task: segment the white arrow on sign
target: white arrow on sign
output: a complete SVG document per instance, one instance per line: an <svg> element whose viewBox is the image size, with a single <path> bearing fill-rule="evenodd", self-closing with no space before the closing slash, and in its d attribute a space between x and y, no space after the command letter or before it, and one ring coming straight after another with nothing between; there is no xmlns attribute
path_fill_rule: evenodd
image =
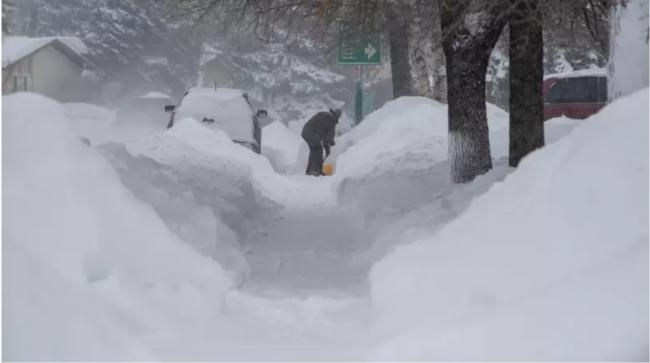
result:
<svg viewBox="0 0 650 363"><path fill-rule="evenodd" d="M369 43L367 47L366 47L364 51L368 59L372 58L372 56L376 53L376 49Z"/></svg>

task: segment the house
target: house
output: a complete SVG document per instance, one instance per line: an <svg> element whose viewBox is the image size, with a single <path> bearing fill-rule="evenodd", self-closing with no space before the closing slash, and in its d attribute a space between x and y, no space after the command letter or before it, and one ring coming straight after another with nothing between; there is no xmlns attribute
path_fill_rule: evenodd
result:
<svg viewBox="0 0 650 363"><path fill-rule="evenodd" d="M230 60L218 56L208 60L200 65L200 74L201 76L199 84L204 87L237 88L241 86L241 70L236 67Z"/></svg>
<svg viewBox="0 0 650 363"><path fill-rule="evenodd" d="M87 48L79 38L71 37L3 37L2 53L2 95L15 92L26 91L39 93L62 102L80 101L84 99L84 91L82 87L82 74L85 70L94 69L93 64L84 56L87 52Z"/></svg>

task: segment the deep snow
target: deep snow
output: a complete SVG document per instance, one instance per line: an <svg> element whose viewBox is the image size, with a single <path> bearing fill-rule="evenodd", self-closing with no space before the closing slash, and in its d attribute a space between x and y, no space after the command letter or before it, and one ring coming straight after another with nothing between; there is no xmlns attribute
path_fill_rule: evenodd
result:
<svg viewBox="0 0 650 363"><path fill-rule="evenodd" d="M486 360L648 360L648 93L647 89L607 107L564 139L526 157L516 171L474 201L466 211L435 235L420 239L398 249L375 266L372 273L372 301L378 309L379 326L390 337L374 359Z"/></svg>
<svg viewBox="0 0 650 363"><path fill-rule="evenodd" d="M302 160L298 159L299 153L304 142L300 136L292 132L282 122L276 121L264 127L262 130L263 135L261 149L262 155L268 158L273 167L276 172L286 174L292 172L297 163L302 164Z"/></svg>
<svg viewBox="0 0 650 363"><path fill-rule="evenodd" d="M83 143L71 130L60 104L38 95L18 94L3 98L4 140L4 216L3 333L4 360L148 360L156 357L144 341L149 337L173 333L179 322L189 323L217 313L223 295L232 284L219 265L196 253L169 231L164 223L151 207L138 200L120 182L114 169L97 151Z"/></svg>
<svg viewBox="0 0 650 363"><path fill-rule="evenodd" d="M548 146L526 158L515 172L505 164L508 133L506 112L487 105L494 170L464 186L450 184L446 159L446 106L421 98L402 98L385 105L350 132L339 137L330 161L337 163L335 177L317 178L303 176L300 138L276 124L274 139L265 141L278 157L272 161L230 141L225 133L209 129L191 119L178 120L174 128L94 147L81 142L60 104L39 96L24 94L3 97L5 132L5 267L4 334L5 359L279 360L460 359L647 359L648 129L647 90L608 106L602 113L586 121L554 120L545 123Z"/></svg>

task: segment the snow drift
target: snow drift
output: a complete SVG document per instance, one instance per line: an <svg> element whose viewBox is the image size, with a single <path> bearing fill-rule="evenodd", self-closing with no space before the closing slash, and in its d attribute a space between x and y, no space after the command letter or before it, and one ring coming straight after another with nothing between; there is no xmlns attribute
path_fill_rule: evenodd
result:
<svg viewBox="0 0 650 363"><path fill-rule="evenodd" d="M146 345L146 340L176 334L184 324L199 325L205 319L219 315L220 302L232 283L217 262L197 253L171 233L155 212L132 195L121 183L112 167L97 151L80 141L68 124L61 105L44 97L32 94L3 95L4 145L4 213L3 338L4 360L156 360L156 354Z"/></svg>
<svg viewBox="0 0 650 363"><path fill-rule="evenodd" d="M447 136L447 106L426 98L416 97L403 97L389 103L371 114L358 126L338 139L336 149L339 155L334 183L340 204L356 206L363 216L365 229L374 241L368 249L359 251L355 259L361 266L369 266L379 260L393 247L411 241L418 236L432 235L464 211L474 198L483 193L513 170L507 164L509 134L507 113L493 105L487 104L489 135L494 167L490 172L478 178L475 182L464 185L452 184L449 174ZM580 121L558 118L544 123L547 145L569 133Z"/></svg>
<svg viewBox="0 0 650 363"><path fill-rule="evenodd" d="M298 204L311 204L313 198L320 201L322 196L311 193L309 183L314 178L289 177L276 173L268 159L262 155L257 154L245 147L235 143L222 131L211 129L192 119L187 118L179 121L170 129L162 133L124 143L131 154L149 157L171 168L176 176L184 183L191 185L201 194L203 189L210 188L210 195L202 195L208 199L216 197L236 208L237 218L241 219L241 212L245 211L245 218L263 210L265 214L270 209L280 210ZM244 203L240 197L249 201Z"/></svg>
<svg viewBox="0 0 650 363"><path fill-rule="evenodd" d="M609 47L610 55L609 69L610 74L608 95L611 100L627 95L635 91L648 87L649 81L649 40L650 32L648 24L649 12L649 4L647 0L631 0L624 3L617 3L610 12L611 26Z"/></svg>
<svg viewBox="0 0 650 363"><path fill-rule="evenodd" d="M373 301L379 314L378 329L386 338L386 343L373 359L431 360L648 360L648 93L647 89L610 105L561 140L527 156L516 171L474 201L466 211L436 234L398 248L373 268L371 276Z"/></svg>
<svg viewBox="0 0 650 363"><path fill-rule="evenodd" d="M299 162L298 155L301 147L304 142L301 137L293 133L281 122L276 121L262 128L263 139L262 137L262 146L261 150L263 155L267 157L275 170L279 173L288 173L293 170L295 164ZM300 162L301 166L304 161Z"/></svg>
<svg viewBox="0 0 650 363"><path fill-rule="evenodd" d="M89 142L93 145L101 144L109 140L113 137L113 130L115 126L115 114L107 109L103 107L92 104L82 103L67 103L63 105L65 116L69 122L73 130L78 136L87 138Z"/></svg>
<svg viewBox="0 0 650 363"><path fill-rule="evenodd" d="M123 184L139 199L153 208L165 223L167 228L202 255L207 256L217 261L235 283L239 285L245 280L249 273L249 267L245 260L241 244L237 235L232 229L221 220L221 216L212 209L208 201L201 199L194 194L193 190L179 181L168 167L144 156L132 156L123 145L115 143L109 143L102 146L100 150L111 163L117 172Z"/></svg>
<svg viewBox="0 0 650 363"><path fill-rule="evenodd" d="M337 139L337 145L334 149L336 161L335 166L335 187L338 193L339 202L343 204L354 203L367 213L374 213L388 206L399 209L412 208L433 200L436 195L449 192L452 187L449 176L447 136L447 106L430 99L422 97L402 97L390 102L371 114L359 125L348 133ZM507 141L494 137L505 133L497 133L508 125L507 112L487 103L492 153L493 158L497 159L507 155Z"/></svg>

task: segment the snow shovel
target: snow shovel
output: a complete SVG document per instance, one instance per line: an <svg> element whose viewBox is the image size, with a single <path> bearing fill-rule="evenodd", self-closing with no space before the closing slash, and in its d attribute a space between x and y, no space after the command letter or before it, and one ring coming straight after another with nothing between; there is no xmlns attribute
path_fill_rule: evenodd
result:
<svg viewBox="0 0 650 363"><path fill-rule="evenodd" d="M323 164L322 173L327 176L331 176L333 173L333 168L332 164L326 163Z"/></svg>
<svg viewBox="0 0 650 363"><path fill-rule="evenodd" d="M333 173L333 165L329 163L323 163L322 170L322 174L326 175L327 176L331 176ZM326 156L324 160L327 158Z"/></svg>

